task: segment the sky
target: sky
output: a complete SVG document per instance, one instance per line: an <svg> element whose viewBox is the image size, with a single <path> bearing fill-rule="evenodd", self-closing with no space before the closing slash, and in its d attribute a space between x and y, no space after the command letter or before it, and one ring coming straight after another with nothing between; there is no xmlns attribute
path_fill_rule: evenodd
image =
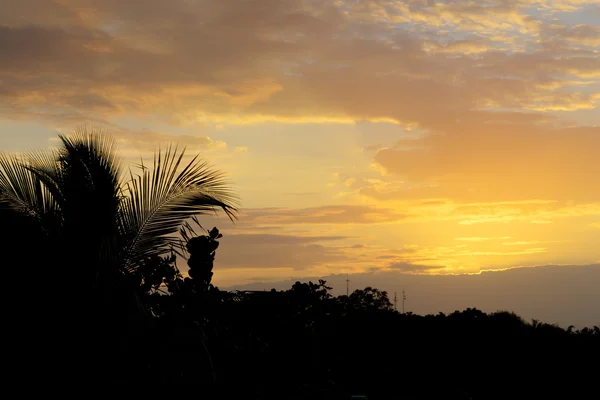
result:
<svg viewBox="0 0 600 400"><path fill-rule="evenodd" d="M539 276L559 276L556 269L542 265L600 267L600 6L596 0L407 0L403 1L281 0L0 0L0 150L18 152L56 145L56 132L67 132L82 124L101 126L117 139L121 155L131 164L168 143L178 143L226 173L242 202L241 214L235 225L222 217L201 219L208 226L218 226L224 234L217 256L214 281L222 286L266 285L309 277L353 275L356 286L368 286L379 273L391 287L412 279L440 279L439 275L474 274L535 266ZM581 279L562 286L562 295L578 295L586 277L570 267L569 273ZM434 308L447 303L432 293Z"/></svg>

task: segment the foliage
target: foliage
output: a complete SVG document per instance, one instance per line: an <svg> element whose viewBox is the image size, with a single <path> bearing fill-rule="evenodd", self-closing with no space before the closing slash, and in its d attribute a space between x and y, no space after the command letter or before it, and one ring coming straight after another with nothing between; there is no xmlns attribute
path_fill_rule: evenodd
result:
<svg viewBox="0 0 600 400"><path fill-rule="evenodd" d="M347 300L351 309L363 311L391 310L393 306L390 301L387 292L370 287L367 287L363 290L356 290L352 293L350 295Z"/></svg>
<svg viewBox="0 0 600 400"><path fill-rule="evenodd" d="M196 375L181 372L187 379L168 377L161 373L159 363L153 363L154 379L166 382L206 383L210 371L214 372L212 383L222 390L222 396L243 395L250 398L346 398L351 393L366 392L372 398L455 398L494 399L500 396L529 398L553 393L561 387L576 393L569 382L591 374L584 361L600 355L600 329L596 327L577 330L533 321L529 323L513 313L505 311L489 313L473 308L451 313L425 316L398 313L391 305L386 293L371 287L355 291L349 296L334 296L324 280L316 282L297 282L288 290L223 292L214 287L206 293L195 292L206 306L184 316L202 326L202 337L210 353L212 369L194 369ZM189 365L190 358L197 360L206 359L200 347L195 350L188 346L185 354L179 354L175 365ZM532 369L563 383L547 392L542 380L532 377ZM163 326L171 331L175 325L166 313L161 318L169 323ZM506 373L505 368L510 368L510 377L500 383L496 379ZM177 295L159 296L165 303ZM206 255L214 246L202 246ZM591 385L579 384L582 390Z"/></svg>
<svg viewBox="0 0 600 400"><path fill-rule="evenodd" d="M210 168L208 164L197 157L183 165L184 151L179 152L176 147L169 146L165 151L157 150L151 169L141 163L139 173L130 172L128 181L121 175L120 160L115 155L115 141L97 129L90 132L84 127L69 135L59 135L61 147L57 150L32 152L20 157L12 155L0 155L0 213L12 224L3 228L23 237L30 235L43 242L44 249L53 249L46 254L46 264L60 265L63 272L61 279L76 279L78 287L85 293L93 291L105 296L110 288L118 286L118 280L129 272L141 267L147 260L184 250L177 235L183 223L190 217L220 209L233 219L236 213L236 198L228 189L221 173ZM39 268L36 262L28 267Z"/></svg>
<svg viewBox="0 0 600 400"><path fill-rule="evenodd" d="M111 374L100 359L108 362L124 338L154 324L150 299L157 299L148 290L159 291L166 282L180 280L171 266L174 255L186 253L185 245L178 234L187 220L197 215L222 210L232 220L236 218L236 198L228 187L223 175L196 156L184 163L185 149L181 151L172 146L156 152L151 167L141 164L138 171L131 170L124 176L115 149L115 141L99 130L82 127L67 135L59 135L59 149L29 152L22 155L0 154L0 216L2 220L0 243L5 256L0 262L9 275L8 282L22 282L11 287L9 297L19 298L15 319L23 327L22 340L29 340L45 350L55 348L44 358L62 357L66 364L89 366L71 369L73 373L84 374L80 378L92 379L93 374L83 372L93 364L98 374ZM40 326L56 326L41 337L36 334ZM41 339L53 344L42 345Z"/></svg>

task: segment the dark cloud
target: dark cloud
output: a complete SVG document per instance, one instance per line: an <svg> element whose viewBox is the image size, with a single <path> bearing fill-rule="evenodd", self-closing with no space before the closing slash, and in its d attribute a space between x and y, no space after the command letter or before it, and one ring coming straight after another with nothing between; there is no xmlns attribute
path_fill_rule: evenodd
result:
<svg viewBox="0 0 600 400"><path fill-rule="evenodd" d="M343 236L300 236L277 234L228 234L226 240L231 246L243 243L243 244L248 245L298 245L309 244L319 242L335 241L347 239L349 237Z"/></svg>
<svg viewBox="0 0 600 400"><path fill-rule="evenodd" d="M361 244L357 244L350 246L350 248L355 249L361 249L366 247L365 245Z"/></svg>
<svg viewBox="0 0 600 400"><path fill-rule="evenodd" d="M422 272L434 270L439 269L443 269L445 266L436 266L420 265L404 262L396 262L386 266L386 270L387 269L395 270L405 272Z"/></svg>
<svg viewBox="0 0 600 400"><path fill-rule="evenodd" d="M327 263L349 261L350 257L344 252L343 246L327 245L321 243L339 241L346 238L342 236L316 236L308 237L289 235L265 234L231 234L225 233L224 237L220 240L221 244L217 253L215 264L219 268L282 268L303 269L320 266Z"/></svg>

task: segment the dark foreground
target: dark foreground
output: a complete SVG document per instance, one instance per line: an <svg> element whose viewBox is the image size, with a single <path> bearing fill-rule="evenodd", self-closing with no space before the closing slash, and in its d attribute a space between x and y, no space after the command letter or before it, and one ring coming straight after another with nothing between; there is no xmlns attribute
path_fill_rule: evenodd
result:
<svg viewBox="0 0 600 400"><path fill-rule="evenodd" d="M290 399L349 399L351 394L365 394L370 399L495 399L596 398L599 378L600 334L598 327L579 330L567 329L535 321L528 323L510 312L484 313L474 308L446 315L419 316L395 312L385 293L371 288L356 291L349 296L331 297L325 283L315 284L297 284L286 292L230 293L212 288L202 307L202 321L190 316L176 296L154 296L156 317L139 325L130 321L128 330L120 332L97 331L88 337L93 341L77 341L84 351L76 352L76 363L54 367L53 371L62 376L71 376L88 387L100 387L106 384L132 384L144 386L160 384L200 385L199 398Z"/></svg>

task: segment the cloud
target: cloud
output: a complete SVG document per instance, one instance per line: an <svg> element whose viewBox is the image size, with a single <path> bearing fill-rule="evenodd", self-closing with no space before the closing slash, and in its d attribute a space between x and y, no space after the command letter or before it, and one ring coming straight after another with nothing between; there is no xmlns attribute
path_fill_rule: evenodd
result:
<svg viewBox="0 0 600 400"><path fill-rule="evenodd" d="M518 246L531 245L540 243L540 241L514 241L512 242L506 242L502 243L503 245L508 246Z"/></svg>
<svg viewBox="0 0 600 400"><path fill-rule="evenodd" d="M407 215L400 218L391 208L338 205L295 209L270 208L245 210L234 227L205 215L202 219L203 226L219 226L227 238L228 234L241 235L236 240L244 239L247 246L257 253L254 268L258 268L262 256L273 269L284 265L288 268L309 269L322 272L359 271L387 268L390 264L413 265L412 272L425 273L462 273L541 262L586 262L598 259L592 237L582 236L575 242L573 238L590 217L600 215L600 205L577 205L538 200L507 202L459 203L437 200L432 202L420 200L397 205ZM536 223L550 216L555 219L557 228L549 231ZM275 240L274 245L282 248L285 264L280 257L271 255L270 243ZM250 258L245 250L229 247L228 252L242 251L241 265ZM375 220L368 217L375 211L381 213ZM296 251L294 246L305 247L311 244L317 245ZM374 228L374 221L387 221ZM299 254L297 261L290 258L295 253ZM434 269L421 266L444 266ZM235 268L235 264L230 262L228 268ZM318 259L317 254L323 254L323 259ZM257 236L241 236L245 234L254 234Z"/></svg>
<svg viewBox="0 0 600 400"><path fill-rule="evenodd" d="M286 268L298 270L317 267L332 262L338 263L351 260L345 252L343 246L325 246L323 242L339 241L345 238L340 236L302 236L275 234L235 234L227 233L221 240L215 263L218 268Z"/></svg>
<svg viewBox="0 0 600 400"><path fill-rule="evenodd" d="M306 209L292 210L270 209L246 210L234 226L208 215L204 216L200 219L203 226L207 228L217 225L224 235L218 253L218 265L234 276L237 269L254 270L266 269L284 270L290 273L303 270L327 272L352 271L387 268L394 263L399 268L404 262L406 268L414 262L421 265L412 267L413 272L424 272L433 269L421 263L436 259L427 250L408 243L399 243L390 247L375 244L361 232L361 225L367 225L366 221L359 222L356 229L349 229L352 219L339 218L329 219L326 224L321 220L318 212L311 210L316 219L312 220ZM350 234L339 234L343 231Z"/></svg>
<svg viewBox="0 0 600 400"><path fill-rule="evenodd" d="M550 129L511 123L494 123L489 114L490 123L482 125L486 131L478 132L475 121L465 121L446 128L447 134L430 135L418 141L424 148L410 151L403 150L400 143L394 148L379 150L374 159L389 173L401 179L417 183L429 183L411 191L399 190L390 196L446 197L464 201L512 201L522 199L541 199L598 201L600 192L593 188L594 177L600 175L600 162L594 149L600 148L600 127ZM362 194L384 199L386 194L370 186L362 189Z"/></svg>
<svg viewBox="0 0 600 400"><path fill-rule="evenodd" d="M458 256L506 256L525 255L543 253L549 251L545 248L528 248L530 249L525 249L521 251L504 252L500 251L471 251L459 252L454 255Z"/></svg>
<svg viewBox="0 0 600 400"><path fill-rule="evenodd" d="M551 33L558 39L564 40L568 44L578 46L585 46L596 47L600 46L600 26L595 26L583 24L568 26L557 24L548 26L548 33Z"/></svg>
<svg viewBox="0 0 600 400"><path fill-rule="evenodd" d="M386 269L401 271L406 273L413 272L423 272L433 270L439 270L445 267L441 266L419 265L405 262L396 262L386 266Z"/></svg>
<svg viewBox="0 0 600 400"><path fill-rule="evenodd" d="M407 216L392 209L358 205L328 205L322 206L292 209L290 208L280 208L250 209L244 210L240 218L240 223L258 225L264 224L294 225L328 224L367 224L392 222L401 220Z"/></svg>
<svg viewBox="0 0 600 400"><path fill-rule="evenodd" d="M174 135L152 131L147 129L139 130L107 129L106 132L110 134L117 142L120 154L125 157L136 158L138 161L140 156L147 156L153 153L159 149L165 149L169 146L176 146L179 151L185 150L187 157L192 157L198 154L204 155L208 153L221 152L228 152L228 144L221 140L213 140L210 136Z"/></svg>
<svg viewBox="0 0 600 400"><path fill-rule="evenodd" d="M477 242L481 242L493 240L508 239L510 239L510 237L465 237L461 238L455 238L455 240L460 241Z"/></svg>
<svg viewBox="0 0 600 400"><path fill-rule="evenodd" d="M345 239L347 238L343 236L299 236L275 234L229 234L227 241L231 243L243 243L251 246L254 245L303 245L317 242L332 241L337 241Z"/></svg>
<svg viewBox="0 0 600 400"><path fill-rule="evenodd" d="M26 8L19 1L10 0L5 8L12 10L0 18L2 99L9 107L7 113L45 108L53 110L72 109L97 117L155 114L177 124L210 119L245 122L265 120L300 121L384 120L415 124L428 129L438 129L459 118L463 121L477 117L476 107L487 106L534 110L595 108L598 97L586 89L600 73L600 63L593 51L598 29L582 23L573 28L555 21L552 16L527 11L528 1L475 3L459 1L360 2L332 1L316 3L300 0L248 2L239 0L173 1L166 6L161 0L108 1L71 0L49 5L43 0L30 0ZM542 85L549 80L564 79L566 74L578 79L579 90L561 90ZM513 44L509 43L517 34L522 36ZM588 7L584 4L569 3L573 7ZM433 108L437 118L430 118Z"/></svg>

